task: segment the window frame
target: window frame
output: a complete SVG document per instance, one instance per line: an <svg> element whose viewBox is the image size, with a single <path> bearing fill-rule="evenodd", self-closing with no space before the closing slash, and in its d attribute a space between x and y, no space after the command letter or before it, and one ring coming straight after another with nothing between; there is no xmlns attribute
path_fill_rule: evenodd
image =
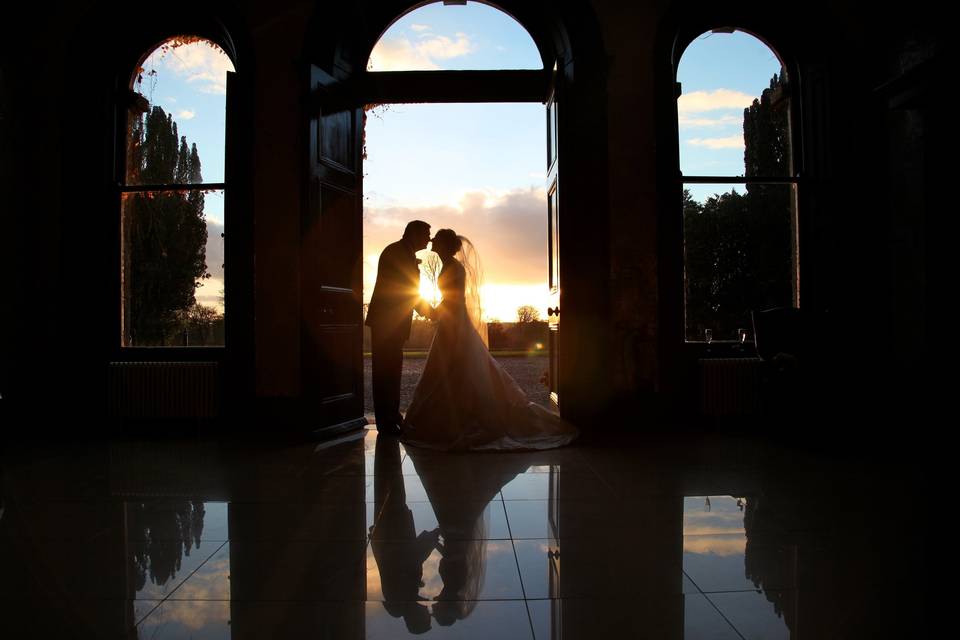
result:
<svg viewBox="0 0 960 640"><path fill-rule="evenodd" d="M791 228L792 243L791 260L792 264L792 294L791 307L799 309L801 297L801 221L804 217L801 206L803 178L803 152L800 126L802 104L798 68L771 40L748 28L711 24L715 26L701 25L683 30L677 37L673 51L672 68L673 94L672 98L676 155L675 192L681 194L687 185L709 184L740 185L791 185L793 202ZM749 35L765 45L779 60L787 78L786 97L789 102L788 115L791 171L785 176L756 176L684 175L680 163L679 109L677 105L682 88L677 75L683 55L694 41L705 33L732 33L737 31ZM756 354L755 337L751 326L749 338L742 346L735 339L715 340L708 344L705 339L687 340L686 311L686 275L685 240L682 221L683 209L679 203L680 274L680 334L683 345L700 357L742 357L746 354Z"/></svg>
<svg viewBox="0 0 960 640"><path fill-rule="evenodd" d="M159 48L171 40L187 35L205 40L218 48L229 58L233 68L237 70L236 55L226 43L230 41L229 37L203 33L206 29L184 29L151 39L147 47L133 45L132 50L138 50L132 64L126 63L121 66L116 79L116 95L114 117L114 161L112 187L115 216L115 235L113 245L113 284L115 311L112 315L110 352L115 360L130 361L194 361L224 360L230 340L229 319L224 311L224 345L192 345L188 346L168 345L151 346L126 344L124 315L125 296L123 278L123 254L124 198L131 194L171 191L188 192L192 191L221 192L226 214L229 180L225 174L223 182L150 184L127 184L129 117L131 109L141 96L132 86L140 65ZM227 123L231 117L227 112L224 127L224 161L226 166L230 142ZM226 224L224 224L223 238L224 246L224 272L228 261ZM224 94L224 108L228 111L230 107L229 92Z"/></svg>

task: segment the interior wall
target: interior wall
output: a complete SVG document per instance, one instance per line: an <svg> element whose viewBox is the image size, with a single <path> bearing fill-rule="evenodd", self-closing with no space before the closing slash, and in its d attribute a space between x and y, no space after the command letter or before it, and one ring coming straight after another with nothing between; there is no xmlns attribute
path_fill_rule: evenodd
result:
<svg viewBox="0 0 960 640"><path fill-rule="evenodd" d="M926 360L925 233L938 119L932 108L912 102L891 116L888 94L876 89L937 57L931 17L920 9L894 17L864 16L854 3L819 2L799 8L740 8L793 46L800 67L801 95L818 98L804 103L804 156L808 167L801 249L802 305L830 312L844 368L868 395L875 381L893 389L907 377L897 363L909 361L916 372ZM102 410L103 368L114 336L105 332L118 308L110 285L115 217L110 192L116 39L148 24L143 16L115 14L110 6L95 5L30 6L21 22L4 22L2 42L2 227L4 252L2 396L40 411L68 406L95 415ZM681 248L664 241L664 224L674 213L663 195L672 160L656 101L664 90L659 46L673 20L699 12L697 3L592 1L555 3L561 16L587 12L598 26L601 41L590 73L605 117L575 123L584 139L597 132L607 168L601 196L588 211L606 235L595 246L604 263L598 266L606 308L576 330L606 332L611 338L596 360L603 365L608 408L653 405L673 387L680 346L660 340L678 318L677 293L664 290L660 275ZM276 0L226 8L218 3L196 2L193 12L229 15L231 26L253 51L252 179L255 257L254 362L256 396L266 398L295 398L299 392L299 229L304 151L302 100L309 54L311 29L329 12L331 19L356 14L356 6ZM895 342L895 360L876 346ZM885 187L894 180L894 198Z"/></svg>

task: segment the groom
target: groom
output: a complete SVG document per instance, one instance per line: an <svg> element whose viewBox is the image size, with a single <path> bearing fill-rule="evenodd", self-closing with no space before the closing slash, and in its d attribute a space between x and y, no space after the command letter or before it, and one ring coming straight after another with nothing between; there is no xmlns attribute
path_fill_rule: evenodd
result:
<svg viewBox="0 0 960 640"><path fill-rule="evenodd" d="M365 324L371 328L373 395L377 429L382 434L399 435L402 418L399 407L403 355L401 346L410 336L413 309L423 316L428 316L429 307L419 296L419 262L414 253L426 248L430 240L430 225L417 219L407 224L402 239L387 246L380 255L375 286L368 309Z"/></svg>

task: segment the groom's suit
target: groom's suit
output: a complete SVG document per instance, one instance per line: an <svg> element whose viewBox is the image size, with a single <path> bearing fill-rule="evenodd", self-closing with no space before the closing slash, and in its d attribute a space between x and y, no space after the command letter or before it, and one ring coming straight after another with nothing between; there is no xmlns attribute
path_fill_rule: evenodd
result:
<svg viewBox="0 0 960 640"><path fill-rule="evenodd" d="M389 433L396 432L402 419L399 410L399 402L403 355L402 350L403 343L409 338L414 308L420 304L418 262L414 252L405 241L401 240L387 246L380 255L375 286L368 309L365 324L371 328L372 350L373 397L378 431Z"/></svg>

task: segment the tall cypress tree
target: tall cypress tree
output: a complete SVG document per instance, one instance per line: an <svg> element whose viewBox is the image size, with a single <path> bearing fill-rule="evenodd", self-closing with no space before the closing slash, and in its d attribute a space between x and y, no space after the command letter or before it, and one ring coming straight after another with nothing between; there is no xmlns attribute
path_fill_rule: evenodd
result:
<svg viewBox="0 0 960 640"><path fill-rule="evenodd" d="M129 196L125 210L129 259L127 290L129 304L131 340L134 345L167 345L178 314L196 304L194 292L201 279L209 277L204 260L207 236L203 194L199 192L159 191ZM177 124L158 105L131 125L131 152L128 180L141 184L193 184L202 182L199 156L195 144L189 148L185 136L178 139Z"/></svg>
<svg viewBox="0 0 960 640"><path fill-rule="evenodd" d="M792 301L792 189L786 184L752 184L747 186L749 211L749 233L744 251L750 258L749 272L751 276L752 286L745 303L749 305L746 309L762 309L781 306L790 306ZM774 74L767 89L744 111L745 164L746 176L763 177L784 177L792 174L789 120L786 79L782 68L780 74Z"/></svg>

